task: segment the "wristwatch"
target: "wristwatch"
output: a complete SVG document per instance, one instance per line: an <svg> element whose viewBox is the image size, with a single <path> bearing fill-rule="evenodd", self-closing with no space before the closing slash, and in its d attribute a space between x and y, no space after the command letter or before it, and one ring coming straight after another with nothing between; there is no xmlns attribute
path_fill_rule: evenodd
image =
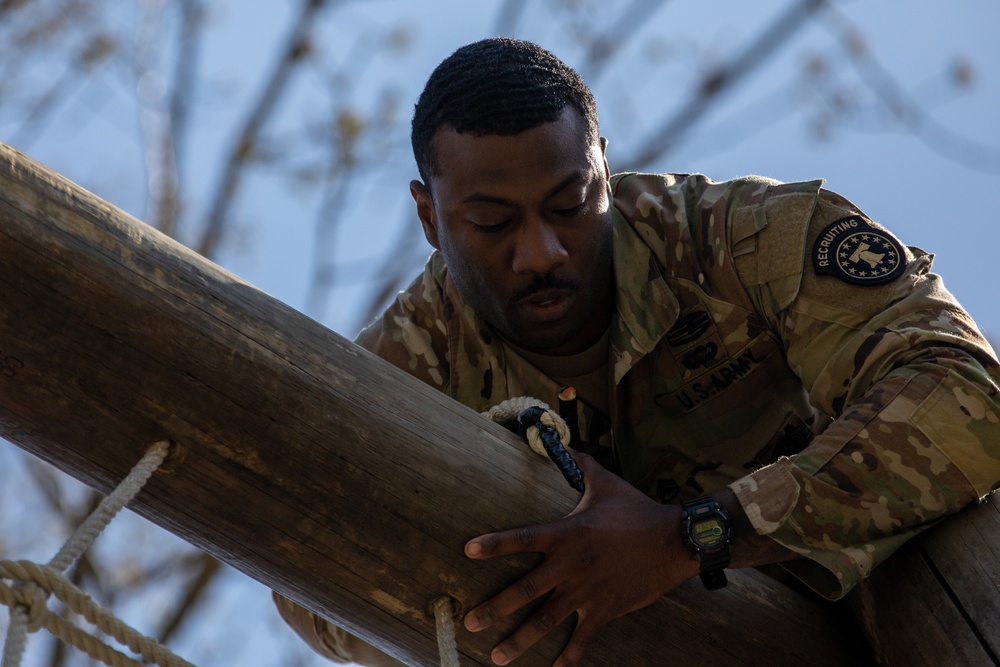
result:
<svg viewBox="0 0 1000 667"><path fill-rule="evenodd" d="M732 521L729 513L710 497L704 496L693 500L682 502L684 512L681 528L682 535L685 545L697 556L701 563L700 578L708 590L715 590L726 586L727 580L724 569L729 566L733 533Z"/></svg>

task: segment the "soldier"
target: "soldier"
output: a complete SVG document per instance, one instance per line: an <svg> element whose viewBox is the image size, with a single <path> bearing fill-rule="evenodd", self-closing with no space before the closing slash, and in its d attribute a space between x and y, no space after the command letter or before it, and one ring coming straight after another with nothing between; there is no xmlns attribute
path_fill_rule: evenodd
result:
<svg viewBox="0 0 1000 667"><path fill-rule="evenodd" d="M378 321L359 334L359 344L472 408L484 411L507 398L526 395L554 404L561 386L572 385L579 395L580 451L573 454L585 476L586 491L574 513L557 522L475 537L464 548L473 560L540 551L546 559L523 579L470 611L463 622L470 632L489 627L534 600L549 595L533 614L492 652L497 665L513 660L554 627L576 613L576 628L556 665L577 664L600 629L612 619L647 605L695 575L711 589L726 585L725 568L780 563L821 596L837 600L909 538L988 493L1000 481L1000 367L987 341L931 269L931 256L908 246L819 181L786 184L755 176L717 183L697 174L611 174L593 97L577 73L534 43L492 38L460 48L433 72L415 108L411 137L420 177L409 185L427 240L435 249L423 272ZM307 641L330 658L350 658L379 663L362 644L279 597L279 610Z"/></svg>

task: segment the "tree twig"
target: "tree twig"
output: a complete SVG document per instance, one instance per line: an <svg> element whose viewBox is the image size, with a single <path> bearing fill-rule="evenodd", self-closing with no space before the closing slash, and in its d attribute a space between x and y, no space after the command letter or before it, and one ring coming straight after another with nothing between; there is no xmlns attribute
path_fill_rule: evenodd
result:
<svg viewBox="0 0 1000 667"><path fill-rule="evenodd" d="M526 5L526 0L505 0L502 4L498 13L494 26L493 34L500 36L511 36L516 32L517 26Z"/></svg>
<svg viewBox="0 0 1000 667"><path fill-rule="evenodd" d="M987 145L956 132L931 117L917 100L910 95L858 37L860 30L847 16L830 8L823 23L840 42L849 61L867 87L872 90L894 119L932 150L945 157L972 169L1000 174L1000 147Z"/></svg>
<svg viewBox="0 0 1000 667"><path fill-rule="evenodd" d="M199 553L197 560L197 573L189 582L175 609L156 635L161 644L166 644L189 617L193 609L204 599L204 595L209 585L222 570L221 563L211 556L205 553Z"/></svg>
<svg viewBox="0 0 1000 667"><path fill-rule="evenodd" d="M591 86L596 83L607 66L622 46L629 43L629 36L638 29L658 11L667 4L668 0L633 0L631 4L623 11L604 33L599 35L589 43L580 73Z"/></svg>
<svg viewBox="0 0 1000 667"><path fill-rule="evenodd" d="M666 118L647 140L640 143L642 147L638 153L626 161L629 169L643 170L671 150L704 115L708 106L725 91L758 67L788 41L809 18L827 4L826 0L796 0L770 27L765 30L749 45L726 64L707 74L689 101L670 117Z"/></svg>
<svg viewBox="0 0 1000 667"><path fill-rule="evenodd" d="M266 79L259 95L246 118L229 150L228 156L214 190L210 205L203 222L201 239L195 246L196 251L207 257L212 257L217 250L223 234L229 222L230 210L245 172L245 168L252 158L260 134L275 108L298 65L308 57L311 48L310 39L313 22L328 4L329 0L303 0L291 31L271 72Z"/></svg>
<svg viewBox="0 0 1000 667"><path fill-rule="evenodd" d="M177 55L172 76L172 83L166 116L167 127L160 139L162 143L161 152L167 160L161 169L160 199L153 218L158 229L169 236L176 236L183 208L183 151L187 136L189 115L188 111L195 96L196 67L200 57L204 18L204 4L202 0L179 0L181 17L177 35Z"/></svg>

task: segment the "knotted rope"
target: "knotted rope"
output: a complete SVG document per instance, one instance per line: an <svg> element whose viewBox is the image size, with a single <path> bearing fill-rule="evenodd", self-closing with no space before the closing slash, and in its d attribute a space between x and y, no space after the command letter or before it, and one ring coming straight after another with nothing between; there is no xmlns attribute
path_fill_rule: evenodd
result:
<svg viewBox="0 0 1000 667"><path fill-rule="evenodd" d="M28 634L44 628L61 640L82 651L92 658L112 667L140 667L144 664L156 664L162 667L194 667L153 640L139 633L125 624L87 595L63 575L88 548L115 516L138 492L167 456L170 443L163 441L154 444L113 492L102 500L99 506L82 523L54 557L45 565L24 561L0 560L0 603L10 607L10 623L0 667L18 667L26 647ZM47 605L48 595L53 595L103 633L142 657L142 663L108 645L52 612ZM16 583L9 585L2 580L10 580Z"/></svg>
<svg viewBox="0 0 1000 667"><path fill-rule="evenodd" d="M557 466L570 486L579 491L584 492L583 474L565 448L569 446L571 438L571 431L565 420L544 402L530 397L514 397L503 401L482 414L494 421L514 430L511 425L515 424L520 427L519 431L526 439L532 451L544 456L548 456Z"/></svg>
<svg viewBox="0 0 1000 667"><path fill-rule="evenodd" d="M502 424L517 421L522 413L531 408L539 408L544 411L539 421L544 425L555 429L563 445L568 447L570 440L570 431L565 421L544 402L531 397L522 396L507 399L494 406L482 414L495 422ZM541 437L541 430L536 426L532 425L526 429L525 436L532 451L543 456L549 456Z"/></svg>

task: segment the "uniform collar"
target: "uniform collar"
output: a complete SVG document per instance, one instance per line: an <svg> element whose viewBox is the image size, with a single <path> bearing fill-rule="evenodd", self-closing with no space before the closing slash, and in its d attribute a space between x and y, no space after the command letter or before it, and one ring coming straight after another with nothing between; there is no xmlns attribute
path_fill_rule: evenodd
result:
<svg viewBox="0 0 1000 667"><path fill-rule="evenodd" d="M616 313L611 324L611 349L615 385L644 356L653 350L677 319L679 308L677 299L667 285L658 262L646 244L617 208L613 208L614 228L613 252L616 287Z"/></svg>

